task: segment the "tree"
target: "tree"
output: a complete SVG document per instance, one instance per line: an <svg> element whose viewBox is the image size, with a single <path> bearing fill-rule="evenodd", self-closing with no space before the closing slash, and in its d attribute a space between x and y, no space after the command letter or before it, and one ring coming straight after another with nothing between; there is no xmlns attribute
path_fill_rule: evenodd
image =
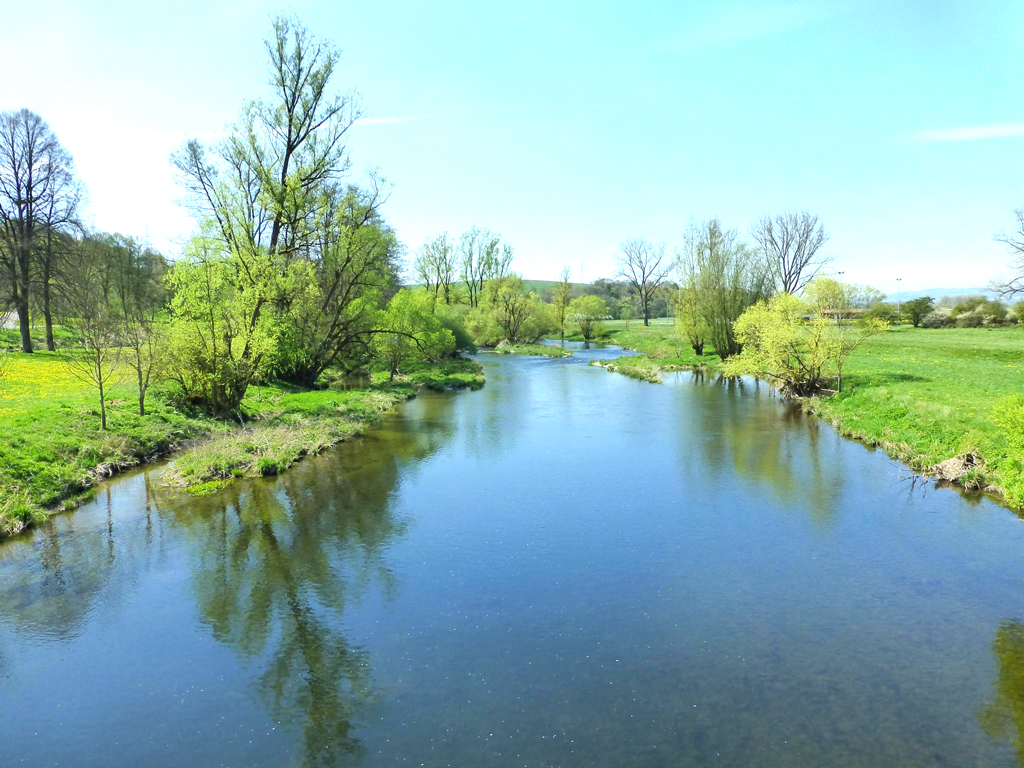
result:
<svg viewBox="0 0 1024 768"><path fill-rule="evenodd" d="M618 275L629 283L639 298L641 313L645 326L649 325L650 305L656 291L668 276L671 266L665 259L665 246L661 244L656 245L643 238L628 240L621 245L618 257L619 270Z"/></svg>
<svg viewBox="0 0 1024 768"><path fill-rule="evenodd" d="M913 327L918 328L923 318L934 310L934 298L927 296L922 296L914 299L903 304L903 309L909 318Z"/></svg>
<svg viewBox="0 0 1024 768"><path fill-rule="evenodd" d="M558 323L560 335L560 340L564 342L565 336L565 326L571 300L571 271L568 266L564 266L557 282L553 290L552 301L555 317Z"/></svg>
<svg viewBox="0 0 1024 768"><path fill-rule="evenodd" d="M1007 279L994 281L991 286L1003 299L1011 299L1020 295L1024 295L1024 208L1019 208L1014 211L1016 230L999 234L995 239L1007 246L1011 254L1010 266L1012 273Z"/></svg>
<svg viewBox="0 0 1024 768"><path fill-rule="evenodd" d="M575 299L571 302L568 312L572 320L578 327L585 341L589 341L601 332L601 322L608 314L608 306L602 298L595 296L583 296Z"/></svg>
<svg viewBox="0 0 1024 768"><path fill-rule="evenodd" d="M499 236L489 230L472 227L461 236L459 244L459 257L462 279L466 284L470 307L478 306L487 280L499 281L510 275L514 252L511 246L502 244ZM496 294L492 292L491 299L495 298Z"/></svg>
<svg viewBox="0 0 1024 768"><path fill-rule="evenodd" d="M386 197L381 180L372 177L369 186L327 189L315 247L301 250L286 267L277 287L280 295L275 370L280 378L311 387L327 368L333 366L349 371L362 366L369 359L379 309L398 289L400 260L404 250L394 231L381 216L379 209Z"/></svg>
<svg viewBox="0 0 1024 768"><path fill-rule="evenodd" d="M442 295L446 305L452 304L452 287L457 275L456 253L455 246L448 238L446 232L434 238L426 240L417 253L414 262L414 270L428 291L432 293L435 301Z"/></svg>
<svg viewBox="0 0 1024 768"><path fill-rule="evenodd" d="M163 339L158 332L157 315L165 303L164 281L168 267L162 255L144 246L133 238L116 235L114 239L112 272L123 354L136 377L139 414L144 416L147 391L162 362Z"/></svg>
<svg viewBox="0 0 1024 768"><path fill-rule="evenodd" d="M693 352L698 356L703 356L707 332L703 317L699 295L695 285L688 285L679 289L676 305L676 315L675 322L677 333L686 338Z"/></svg>
<svg viewBox="0 0 1024 768"><path fill-rule="evenodd" d="M227 416L236 412L249 384L257 375L269 373L275 347L274 318L268 313L254 313L254 305L266 299L258 292L247 290L236 281L237 260L224 254L217 239L197 236L190 243L182 259L176 262L168 274L168 285L171 291L167 371L169 378L179 385L184 403L198 406L217 416Z"/></svg>
<svg viewBox="0 0 1024 768"><path fill-rule="evenodd" d="M860 325L861 331L855 336L836 330L828 317L819 313L807 320L807 316L815 308L792 294L781 293L766 301L762 300L745 311L735 323L736 337L742 345L742 352L725 361L723 371L727 376L755 375L768 381L790 396L809 396L819 393L834 372L838 381L837 390L841 391L843 363L862 340L885 328L879 321L869 321Z"/></svg>
<svg viewBox="0 0 1024 768"><path fill-rule="evenodd" d="M520 341L520 332L529 317L532 307L533 300L530 294L526 291L521 275L514 274L495 281L491 300L494 305L498 324L504 333L504 338L511 342Z"/></svg>
<svg viewBox="0 0 1024 768"><path fill-rule="evenodd" d="M740 352L742 344L735 335L734 324L746 309L766 297L771 292L771 273L762 256L742 243L735 229L725 229L719 219L713 218L700 223L692 223L688 237L693 243L683 255L681 268L685 288L692 293L690 297L696 303L702 337L711 342L716 352L723 360Z"/></svg>
<svg viewBox="0 0 1024 768"><path fill-rule="evenodd" d="M618 319L623 320L626 328L628 328L630 322L635 318L635 314L632 301L628 299L623 299L618 302Z"/></svg>
<svg viewBox="0 0 1024 768"><path fill-rule="evenodd" d="M70 268L67 284L64 290L67 314L63 321L74 341L73 345L59 350L62 361L71 374L98 389L101 430L107 430L105 399L107 386L116 376L120 356L119 319L112 306L103 297L102 282L105 278L106 265L93 253L77 258Z"/></svg>
<svg viewBox="0 0 1024 768"><path fill-rule="evenodd" d="M781 292L796 294L804 289L832 259L821 251L830 239L817 215L805 210L783 212L773 216L767 215L761 217L750 229L750 234L762 253L770 269L775 288Z"/></svg>
<svg viewBox="0 0 1024 768"><path fill-rule="evenodd" d="M73 218L78 199L73 176L73 160L46 123L39 115L27 109L0 113L0 266L6 273L10 299L18 314L22 351L28 353L33 352L29 307L34 265L41 244L39 239L49 230L54 230ZM44 277L48 286L49 274ZM52 343L52 330L48 339Z"/></svg>
<svg viewBox="0 0 1024 768"><path fill-rule="evenodd" d="M228 312L233 343L222 349L234 363L232 379L219 389L216 410L233 409L239 404L251 377L267 367L263 356L275 353L275 332L288 327L289 309L295 304L312 312L319 302L327 302L330 353L337 355L335 344L348 339L349 304L363 295L361 281L330 265L324 269L324 251L340 243L350 199L359 218L371 219L381 187L375 184L368 203L339 183L350 167L345 134L362 113L356 93L331 93L330 86L340 55L332 43L320 40L292 17L282 16L273 20L271 35L265 41L273 97L250 102L225 139L210 151L193 139L172 157L194 212L205 227L195 251L206 254L175 273L174 286L189 295L178 302L180 308L193 307L207 285L216 284L221 304L245 313ZM296 376L308 379L316 368L325 365L322 348L307 347L293 360ZM317 337L308 324L298 336L308 341ZM199 280L195 291L185 282L191 277ZM344 248L338 258L344 260L350 252ZM368 340L364 336L356 346L366 347Z"/></svg>
<svg viewBox="0 0 1024 768"><path fill-rule="evenodd" d="M433 312L432 303L425 294L401 289L391 300L379 324L382 330L374 336L374 348L378 359L385 363L389 371L389 380L393 381L403 363L413 357L435 360L455 350L455 339L451 331L445 328Z"/></svg>

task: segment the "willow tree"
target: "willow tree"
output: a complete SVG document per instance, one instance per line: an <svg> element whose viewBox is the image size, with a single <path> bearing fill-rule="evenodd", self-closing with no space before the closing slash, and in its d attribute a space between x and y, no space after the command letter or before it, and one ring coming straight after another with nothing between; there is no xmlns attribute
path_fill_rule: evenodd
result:
<svg viewBox="0 0 1024 768"><path fill-rule="evenodd" d="M215 246L225 264L230 291L244 298L245 313L226 329L223 345L231 348L239 380L230 382L228 408L237 407L252 376L264 367L263 357L276 352L276 343L267 345L260 329L269 317L280 320L271 324L271 332L288 323L287 308L295 299L294 292L311 289L310 275L326 262L317 257L335 236L338 185L351 167L345 137L361 113L357 93L333 91L332 84L340 54L334 44L317 38L292 16L275 17L270 36L265 40L271 95L248 102L225 139L210 148L192 139L172 157L190 206L209 232L203 251ZM203 264L215 264L216 254L204 257ZM193 273L189 269L178 276L183 279ZM202 277L205 269L199 269L194 276ZM339 287L345 279L332 282Z"/></svg>
<svg viewBox="0 0 1024 768"><path fill-rule="evenodd" d="M722 360L741 351L742 343L734 333L734 324L747 308L770 295L772 288L771 273L762 256L740 241L737 230L724 228L719 219L713 218L695 225L694 232L695 239L692 251L685 256L682 268L686 276L684 287L689 292L688 300L696 302L703 332Z"/></svg>

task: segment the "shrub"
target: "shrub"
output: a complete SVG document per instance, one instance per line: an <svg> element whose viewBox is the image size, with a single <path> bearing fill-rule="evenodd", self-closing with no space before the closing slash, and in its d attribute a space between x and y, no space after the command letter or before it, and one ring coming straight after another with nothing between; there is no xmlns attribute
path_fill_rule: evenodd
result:
<svg viewBox="0 0 1024 768"><path fill-rule="evenodd" d="M993 419L1006 443L1009 467L1001 467L1001 476L1007 500L1016 507L1024 507L1024 395L1013 395L1000 401L993 411Z"/></svg>
<svg viewBox="0 0 1024 768"><path fill-rule="evenodd" d="M920 323L921 327L926 328L944 328L953 326L954 320L949 309L944 308L940 308L934 310L923 317Z"/></svg>
<svg viewBox="0 0 1024 768"><path fill-rule="evenodd" d="M449 305L438 303L435 309L435 314L443 327L450 331L455 341L455 350L471 352L476 351L476 344L466 325L466 318L470 308L465 305Z"/></svg>
<svg viewBox="0 0 1024 768"><path fill-rule="evenodd" d="M982 313L976 310L964 312L956 316L955 323L957 328L972 328L981 327L984 323L984 317Z"/></svg>

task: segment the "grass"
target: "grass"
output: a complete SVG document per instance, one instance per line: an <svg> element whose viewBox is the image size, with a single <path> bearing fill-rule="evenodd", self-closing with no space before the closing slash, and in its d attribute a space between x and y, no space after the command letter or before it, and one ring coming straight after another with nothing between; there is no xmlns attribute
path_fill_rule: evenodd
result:
<svg viewBox="0 0 1024 768"><path fill-rule="evenodd" d="M559 347L536 343L538 344L510 344L497 347L492 351L502 354L512 354L542 356L554 358L563 358L572 356L572 352Z"/></svg>
<svg viewBox="0 0 1024 768"><path fill-rule="evenodd" d="M618 320L606 321L599 341L636 351L639 355L612 361L599 361L601 366L613 371L648 381L660 381L660 371L702 368L717 369L721 362L710 345L706 346L703 355L697 356L685 340L680 342L675 333L673 321L668 318L651 319L649 326L644 326L641 320L622 321Z"/></svg>
<svg viewBox="0 0 1024 768"><path fill-rule="evenodd" d="M883 448L888 454L918 470L933 472L938 464L954 457L970 455L980 457L984 464L970 468L958 481L996 491L1022 472L992 411L1001 399L1024 391L1024 328L916 329L904 326L868 340L849 360L842 394L809 400L808 408L833 423L841 433Z"/></svg>
<svg viewBox="0 0 1024 768"><path fill-rule="evenodd" d="M307 390L279 383L251 388L241 407L247 418L246 427L176 410L154 393L147 398L147 416L138 415L135 390L127 381L109 388L106 402L109 430L99 429L99 406L96 390L72 376L53 353L10 354L7 375L0 383L0 536L12 535L85 498L102 479L124 469L164 456L188 443L189 447L178 455L172 477L181 484L209 488L232 477L279 473L303 456L316 453L365 429L394 404L414 395L418 387L437 389L482 387L483 374L478 363L465 359L449 360L437 366L417 365L394 383L378 372L360 388Z"/></svg>

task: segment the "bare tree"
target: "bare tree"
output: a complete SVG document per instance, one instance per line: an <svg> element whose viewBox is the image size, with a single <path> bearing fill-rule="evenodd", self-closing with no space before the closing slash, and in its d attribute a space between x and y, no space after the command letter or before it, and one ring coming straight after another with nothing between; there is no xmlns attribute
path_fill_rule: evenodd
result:
<svg viewBox="0 0 1024 768"><path fill-rule="evenodd" d="M100 405L101 429L107 430L105 402L106 387L116 376L120 352L118 315L104 298L101 285L105 277L105 266L100 258L93 257L100 251L88 250L70 266L68 282L63 291L68 313L63 322L75 341L73 346L60 348L59 355L66 368L80 380L97 388Z"/></svg>
<svg viewBox="0 0 1024 768"><path fill-rule="evenodd" d="M672 265L665 257L665 245L652 243L644 238L628 240L621 245L618 257L619 277L627 281L637 293L645 326L649 325L650 305L656 291L669 275Z"/></svg>
<svg viewBox="0 0 1024 768"><path fill-rule="evenodd" d="M459 255L461 267L461 276L467 287L470 307L478 306L485 282L493 276L494 268L492 262L500 252L500 237L489 230L479 228L474 226L461 235L459 246Z"/></svg>
<svg viewBox="0 0 1024 768"><path fill-rule="evenodd" d="M778 291L797 294L833 259L822 250L829 237L817 215L804 210L783 212L773 216L767 215L761 217L750 229L750 234L762 252L771 270Z"/></svg>
<svg viewBox="0 0 1024 768"><path fill-rule="evenodd" d="M117 298L122 351L136 376L139 414L144 416L146 396L151 381L157 373L162 363L161 338L157 331L157 314L165 300L163 279L168 267L164 257L133 238L116 236L117 242L111 250L113 283Z"/></svg>
<svg viewBox="0 0 1024 768"><path fill-rule="evenodd" d="M442 295L446 305L452 303L452 288L457 272L455 244L448 239L447 231L432 239L427 239L419 250L414 262L414 270L429 292L433 292L435 301Z"/></svg>
<svg viewBox="0 0 1024 768"><path fill-rule="evenodd" d="M69 166L55 174L54 182L44 195L41 216L42 233L37 250L38 277L44 320L46 348L50 351L56 350L53 332L53 302L54 282L59 276L61 264L73 256L74 246L73 234L83 232L78 216L83 193L81 185L74 176Z"/></svg>
<svg viewBox="0 0 1024 768"><path fill-rule="evenodd" d="M1009 299L1024 294L1024 208L1018 208L1014 213L1016 220L1016 231L1000 233L995 239L1007 245L1011 253L1010 267L1012 271L1012 275L1003 281L994 281L991 287L1003 298Z"/></svg>
<svg viewBox="0 0 1024 768"><path fill-rule="evenodd" d="M34 263L40 236L50 221L59 222L69 217L65 208L72 199L77 206L77 197L64 194L74 183L70 180L73 164L70 154L63 148L45 121L37 114L27 109L0 113L0 267L6 272L11 301L17 310L23 352L32 352L29 304Z"/></svg>

